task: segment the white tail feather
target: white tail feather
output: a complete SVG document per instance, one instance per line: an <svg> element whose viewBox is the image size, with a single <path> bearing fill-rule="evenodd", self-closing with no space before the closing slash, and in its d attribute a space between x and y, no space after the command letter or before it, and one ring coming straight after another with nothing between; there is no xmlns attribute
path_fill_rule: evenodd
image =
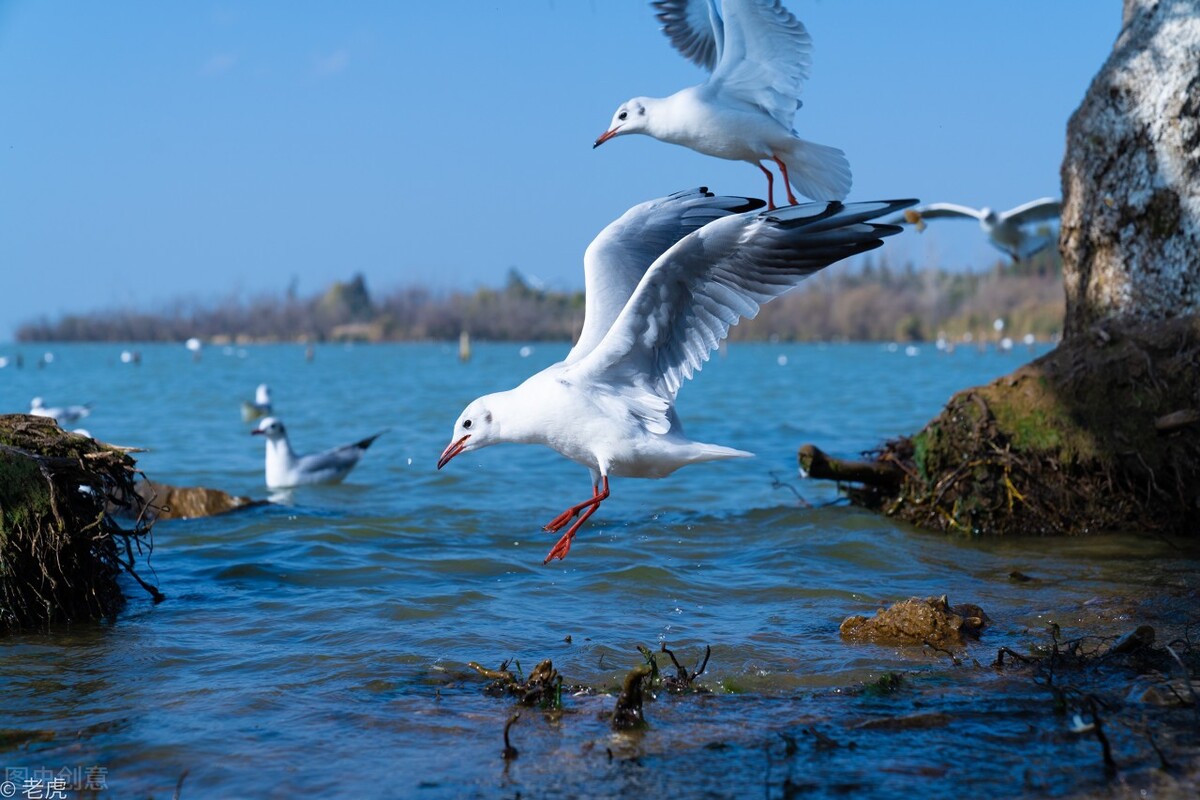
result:
<svg viewBox="0 0 1200 800"><path fill-rule="evenodd" d="M839 149L807 141L797 137L783 160L787 166L790 183L800 193L814 200L843 200L849 193L852 183L850 166L843 152Z"/></svg>

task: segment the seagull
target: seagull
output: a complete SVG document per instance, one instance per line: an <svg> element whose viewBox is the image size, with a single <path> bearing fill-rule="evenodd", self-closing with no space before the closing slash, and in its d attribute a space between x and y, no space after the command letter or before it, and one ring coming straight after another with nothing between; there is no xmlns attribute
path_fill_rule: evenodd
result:
<svg viewBox="0 0 1200 800"><path fill-rule="evenodd" d="M264 383L257 386L254 403L242 401L241 410L243 421L248 422L270 415L272 410L270 387Z"/></svg>
<svg viewBox="0 0 1200 800"><path fill-rule="evenodd" d="M947 217L976 219L991 244L1018 262L1035 254L1054 242L1056 237L1052 234L1041 234L1028 230L1025 226L1031 223L1057 219L1060 215L1061 201L1047 197L1028 202L1004 212L999 213L988 207L978 209L951 203L935 203L905 211L903 216L891 221L897 223L905 222L915 225L918 231L924 231L924 220Z"/></svg>
<svg viewBox="0 0 1200 800"><path fill-rule="evenodd" d="M356 465L367 449L384 431L351 444L342 446L319 453L299 456L292 449L283 423L275 417L265 417L252 432L252 435L262 435L266 437L266 457L265 464L266 484L269 489L289 488L302 485L340 483Z"/></svg>
<svg viewBox="0 0 1200 800"><path fill-rule="evenodd" d="M661 478L688 464L752 456L745 451L688 439L674 408L679 386L697 372L740 318L753 318L764 304L831 263L882 245L882 237L901 232L901 227L866 222L914 204L915 200L844 203L832 201L761 211L762 200L714 196L701 189L638 205L606 227L585 251L585 322L578 342L564 360L541 371L513 389L483 396L470 403L456 421L451 440L438 459L438 470L463 453L506 442L546 445L591 471L592 496L567 508L544 527L555 533L574 521L542 562L565 558L577 531L610 494L609 476Z"/></svg>
<svg viewBox="0 0 1200 800"><path fill-rule="evenodd" d="M777 0L659 0L653 3L666 35L683 56L712 73L707 81L664 98L634 97L618 107L608 129L594 141L594 148L617 136L640 133L722 159L745 161L759 167L768 179L768 209L774 209L773 190L774 176L761 162L773 160L781 172L789 204L797 204L792 188L815 200L844 199L851 188L851 170L842 150L800 139L793 128L793 119L802 102L797 98L811 66L812 40L803 24Z"/></svg>
<svg viewBox="0 0 1200 800"><path fill-rule="evenodd" d="M39 396L33 398L31 402L30 415L52 418L60 424L74 422L90 415L91 404L75 405L60 407L45 407L43 398Z"/></svg>

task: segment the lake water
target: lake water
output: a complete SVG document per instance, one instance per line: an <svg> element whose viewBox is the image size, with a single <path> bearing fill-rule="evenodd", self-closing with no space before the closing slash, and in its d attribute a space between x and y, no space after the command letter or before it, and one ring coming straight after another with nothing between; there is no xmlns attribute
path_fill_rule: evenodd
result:
<svg viewBox="0 0 1200 800"><path fill-rule="evenodd" d="M1080 540L950 538L924 533L839 503L833 486L799 478L795 451L806 441L848 457L923 425L956 390L1006 374L1034 353L906 351L879 345L732 345L681 391L680 413L692 438L754 451L758 458L688 467L661 481L613 479L611 497L578 535L567 561L541 566L556 536L540 530L552 516L591 493L587 471L542 448L507 445L465 454L439 472L434 467L462 407L477 395L509 387L566 353L566 345L479 344L465 365L450 345L318 346L310 364L301 346L207 347L198 362L181 346L139 346L141 365L121 363L119 345L2 346L0 356L22 351L25 367L0 369L0 412L25 411L36 394L49 404L95 403L83 425L100 440L145 448L138 465L154 480L263 497L263 443L240 418L239 403L266 381L298 451L320 450L386 429L345 485L299 489L270 506L208 519L159 523L146 575L168 596L156 606L130 581L127 609L111 623L61 626L0 641L0 763L13 777L74 771L104 782L98 797L171 797L185 771L180 797L494 797L679 795L779 797L801 785L803 796L977 795L1057 795L1106 785L1095 742L1073 735L1040 686L986 668L1002 645L1024 652L1047 641L1045 627L1121 633L1143 622L1161 625L1195 602L1199 559L1169 543L1116 535ZM547 657L569 683L609 689L663 642L691 667L711 644L705 694L660 697L646 706L647 730L616 734L608 724L612 693L567 696L560 716L525 708L509 734L520 756L503 760L502 732L515 702L487 695L469 660L493 667L512 657L525 672ZM844 644L839 622L903 598L942 594L983 606L994 622L957 666L931 649ZM948 713L944 722L901 734L862 723L915 711ZM906 675L905 690L888 696L859 690L888 671ZM34 364L47 348L55 359L42 369Z"/></svg>

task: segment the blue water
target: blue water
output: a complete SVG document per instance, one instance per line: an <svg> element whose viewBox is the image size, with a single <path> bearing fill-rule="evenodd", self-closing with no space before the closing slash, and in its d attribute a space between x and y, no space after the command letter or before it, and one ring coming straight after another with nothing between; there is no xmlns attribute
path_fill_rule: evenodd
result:
<svg viewBox="0 0 1200 800"><path fill-rule="evenodd" d="M680 413L692 438L753 451L758 458L689 467L659 481L613 480L611 497L581 532L565 562L541 566L556 536L540 530L552 516L591 493L587 471L545 449L508 445L462 455L440 472L434 467L462 407L477 395L510 387L567 352L562 345L477 344L467 364L449 344L318 346L310 363L301 345L207 347L197 361L181 346L139 346L141 365L121 363L119 345L0 346L0 356L23 352L25 367L0 369L0 412L23 412L36 394L50 405L91 402L95 410L79 424L103 441L142 448L138 464L153 480L263 498L263 444L240 418L239 403L266 381L298 451L321 449L387 429L344 485L299 489L264 507L208 519L160 522L146 573L169 598L156 606L131 582L127 610L111 623L68 625L0 643L0 730L23 731L17 745L0 745L0 767L16 770L94 770L112 797L170 797L185 773L181 797L616 796L655 790L780 797L784 780L819 777L815 796L887 796L922 786L940 795L970 779L994 792L1056 794L1089 777L1063 778L1095 760L1059 718L1016 721L981 702L977 687L1003 678L949 667L945 655L925 649L846 644L837 635L841 619L910 596L940 595L981 605L995 622L967 658L989 663L1000 646L1028 649L1048 624L1115 631L1170 610L1172 598L1196 591L1197 561L1170 546L1120 534L1074 541L966 539L927 534L839 503L835 487L798 476L795 450L808 441L838 455L855 456L894 435L918 430L956 390L1007 374L1034 353L921 348L917 355L879 345L732 345L680 391ZM567 698L561 717L527 709L511 731L519 758L503 761L501 734L513 701L486 695L468 660L494 667L513 657L526 672L547 657L570 684L612 689L640 659L635 646L662 643L691 665L712 645L705 695L660 699L646 708L651 727L635 735L613 733L604 717L614 698L603 691ZM995 763L985 766L939 751L966 734L952 724L914 740L858 732L857 723L896 709L855 695L853 688L895 669L915 676L905 703L930 709L955 700L969 730L994 733ZM782 739L814 727L860 748L786 753ZM1008 739L1034 726L1041 732L1037 756L1066 770L1021 777L1030 762ZM1014 583L1014 569L1037 580ZM53 363L34 365L47 348Z"/></svg>

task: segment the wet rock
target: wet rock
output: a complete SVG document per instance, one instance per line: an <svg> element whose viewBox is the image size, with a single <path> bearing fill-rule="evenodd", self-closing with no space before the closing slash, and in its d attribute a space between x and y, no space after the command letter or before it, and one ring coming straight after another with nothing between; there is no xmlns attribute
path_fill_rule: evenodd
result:
<svg viewBox="0 0 1200 800"><path fill-rule="evenodd" d="M1128 702L1160 707L1195 707L1196 699L1200 692L1200 680L1192 680L1190 683L1181 678L1153 683L1149 685L1142 683L1133 686L1127 697Z"/></svg>
<svg viewBox="0 0 1200 800"><path fill-rule="evenodd" d="M887 609L880 609L872 619L857 615L848 617L839 627L842 638L850 641L908 645L928 644L940 647L964 645L968 639L976 639L989 620L986 614L976 605L963 603L956 607L950 606L945 595L923 599L913 598L899 602Z"/></svg>
<svg viewBox="0 0 1200 800"><path fill-rule="evenodd" d="M54 622L78 622L114 616L126 601L117 579L122 570L138 580L156 600L162 598L156 589L140 579L134 570L130 544L150 535L146 520L138 520L129 530L120 526L108 509L131 491L137 467L127 448L114 447L62 430L53 419L19 414L0 416L0 633L45 626Z"/></svg>
<svg viewBox="0 0 1200 800"><path fill-rule="evenodd" d="M267 501L232 495L220 490L198 487L178 487L147 480L138 481L136 491L147 507L147 512L153 520L174 519L191 519L216 515L239 509L264 505Z"/></svg>
<svg viewBox="0 0 1200 800"><path fill-rule="evenodd" d="M1113 654L1121 654L1137 652L1153 645L1156 637L1154 627L1147 625L1143 625L1121 637L1108 651Z"/></svg>

